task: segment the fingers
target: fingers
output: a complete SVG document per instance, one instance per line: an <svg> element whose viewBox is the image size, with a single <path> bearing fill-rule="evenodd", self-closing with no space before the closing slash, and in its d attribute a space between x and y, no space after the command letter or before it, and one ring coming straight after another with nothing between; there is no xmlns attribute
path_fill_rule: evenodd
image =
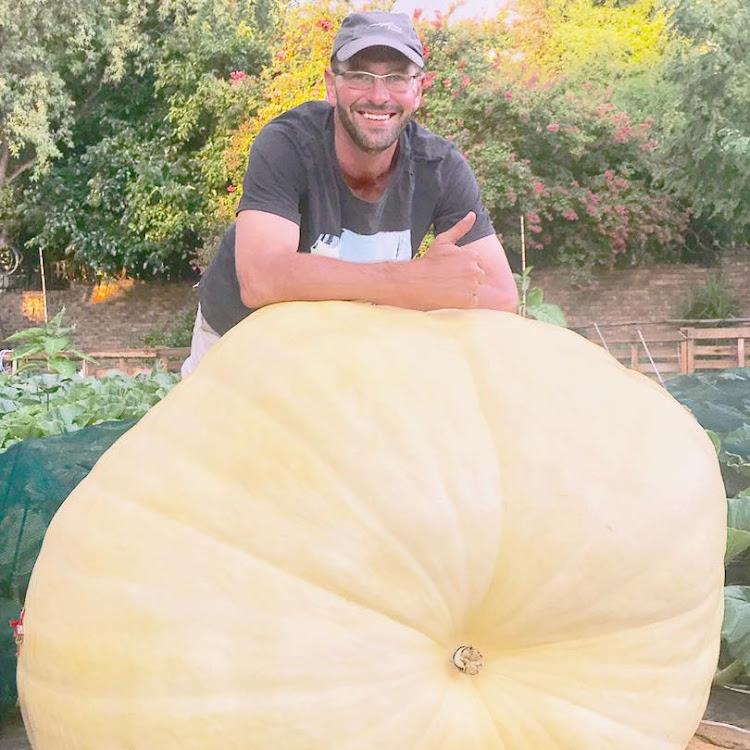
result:
<svg viewBox="0 0 750 750"><path fill-rule="evenodd" d="M476 213L469 211L467 215L460 220L452 227L448 229L436 236L436 242L454 244L470 231L476 220Z"/></svg>

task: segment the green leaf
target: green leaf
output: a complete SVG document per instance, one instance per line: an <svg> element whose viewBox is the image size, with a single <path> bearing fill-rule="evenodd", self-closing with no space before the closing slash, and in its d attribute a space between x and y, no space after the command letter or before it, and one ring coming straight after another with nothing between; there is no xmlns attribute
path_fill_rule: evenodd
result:
<svg viewBox="0 0 750 750"><path fill-rule="evenodd" d="M750 586L727 586L724 591L725 599L725 612L721 636L725 640L728 649L733 658L741 662L746 668L750 667Z"/></svg>
<svg viewBox="0 0 750 750"><path fill-rule="evenodd" d="M532 306L527 309L528 316L540 321L545 322L564 327L567 327L567 321L561 309L556 305L549 303L542 303L544 304Z"/></svg>
<svg viewBox="0 0 750 750"><path fill-rule="evenodd" d="M717 455L720 453L722 445L721 443L721 439L715 431L706 429L706 432L711 440Z"/></svg>
<svg viewBox="0 0 750 750"><path fill-rule="evenodd" d="M70 377L76 374L76 366L74 362L66 358L55 358L49 360L49 367L61 375Z"/></svg>
<svg viewBox="0 0 750 750"><path fill-rule="evenodd" d="M43 328L33 327L16 332L6 337L6 341L14 343L20 341L25 341L25 340L45 335L45 331Z"/></svg>
<svg viewBox="0 0 750 750"><path fill-rule="evenodd" d="M727 522L728 526L727 543L727 548L725 556L725 563L729 563L750 548L750 494L727 499L728 509Z"/></svg>
<svg viewBox="0 0 750 750"><path fill-rule="evenodd" d="M44 351L47 356L51 357L66 349L69 343L69 339L62 337L57 337L53 338L46 338L43 343Z"/></svg>
<svg viewBox="0 0 750 750"><path fill-rule="evenodd" d="M13 359L17 360L42 353L44 350L43 344L39 343L30 343L22 347L13 351Z"/></svg>
<svg viewBox="0 0 750 750"><path fill-rule="evenodd" d="M56 412L67 431L74 431L76 424L76 419L86 412L85 410L81 405L73 403L69 403L67 404L62 404L56 411Z"/></svg>

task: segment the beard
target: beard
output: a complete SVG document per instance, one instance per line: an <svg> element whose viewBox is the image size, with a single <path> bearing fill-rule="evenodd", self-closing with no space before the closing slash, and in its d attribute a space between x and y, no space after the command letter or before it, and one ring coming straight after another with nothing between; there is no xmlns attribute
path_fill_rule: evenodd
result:
<svg viewBox="0 0 750 750"><path fill-rule="evenodd" d="M411 118L411 115L405 115L403 108L391 105L386 107L373 105L366 105L367 112L376 113L387 113L393 115L388 122L386 127L380 126L369 128L361 115L357 111L353 112L338 104L336 111L342 125L356 146L366 153L375 154L386 150L396 142Z"/></svg>

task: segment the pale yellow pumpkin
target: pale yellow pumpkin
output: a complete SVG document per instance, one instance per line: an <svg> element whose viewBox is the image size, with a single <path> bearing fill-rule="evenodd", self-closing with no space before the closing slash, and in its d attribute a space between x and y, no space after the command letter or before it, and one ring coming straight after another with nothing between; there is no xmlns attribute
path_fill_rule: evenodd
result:
<svg viewBox="0 0 750 750"><path fill-rule="evenodd" d="M25 717L35 750L485 750L683 750L700 721L717 659L722 603L725 498L713 446L692 416L662 389L573 332L500 313L444 311L430 314L345 303L275 305L254 315L221 340L197 370L109 451L60 509L50 528L30 585L18 677Z"/></svg>

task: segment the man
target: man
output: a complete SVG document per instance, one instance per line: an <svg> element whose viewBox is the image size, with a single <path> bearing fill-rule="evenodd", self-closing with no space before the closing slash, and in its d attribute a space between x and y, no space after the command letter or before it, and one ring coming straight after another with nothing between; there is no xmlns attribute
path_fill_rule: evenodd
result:
<svg viewBox="0 0 750 750"><path fill-rule="evenodd" d="M325 70L326 101L306 103L276 118L261 131L252 146L235 225L226 233L200 284L200 300L191 353L183 368L184 377L193 370L205 351L224 333L258 307L285 301L354 300L421 310L448 308L488 308L515 312L519 300L507 259L481 202L478 186L469 166L453 145L412 121L422 96L423 46L407 15L395 13L354 13L344 20L333 45L330 67ZM423 257L412 260L431 226L437 237Z"/></svg>

